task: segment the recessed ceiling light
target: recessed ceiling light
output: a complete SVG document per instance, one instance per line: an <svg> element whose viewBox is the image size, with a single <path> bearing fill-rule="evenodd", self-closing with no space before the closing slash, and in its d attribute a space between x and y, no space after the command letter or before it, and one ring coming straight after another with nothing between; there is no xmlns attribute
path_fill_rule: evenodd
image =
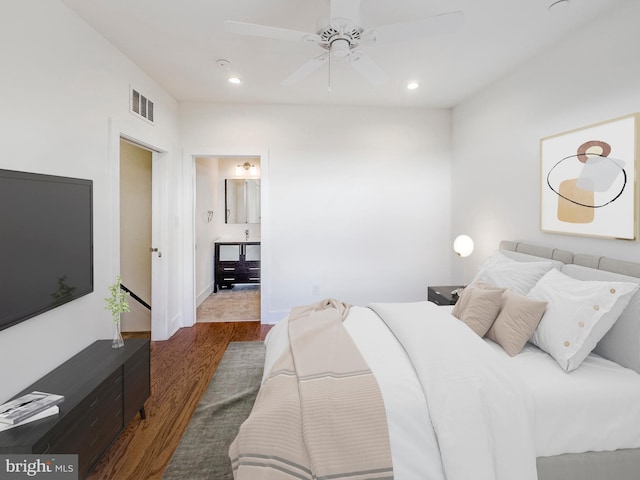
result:
<svg viewBox="0 0 640 480"><path fill-rule="evenodd" d="M242 83L241 78L236 75L230 72L231 68L231 62L225 59L217 59L216 63L218 67L227 72L227 78L228 82L233 84L238 85Z"/></svg>
<svg viewBox="0 0 640 480"><path fill-rule="evenodd" d="M417 82L412 81L407 84L407 89L411 90L415 90L415 89L419 88L419 83Z"/></svg>

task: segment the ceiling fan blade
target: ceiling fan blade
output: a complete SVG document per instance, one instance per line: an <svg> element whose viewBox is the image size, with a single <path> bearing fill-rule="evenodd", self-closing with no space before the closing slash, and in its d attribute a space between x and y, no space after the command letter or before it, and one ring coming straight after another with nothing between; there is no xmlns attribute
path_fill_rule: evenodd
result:
<svg viewBox="0 0 640 480"><path fill-rule="evenodd" d="M338 19L349 20L352 24L357 24L359 20L360 0L331 0L330 5L330 20L332 23L334 19Z"/></svg>
<svg viewBox="0 0 640 480"><path fill-rule="evenodd" d="M228 20L224 22L224 30L229 33L252 36L289 41L307 41L311 43L318 43L321 39L317 34L297 31L275 27Z"/></svg>
<svg viewBox="0 0 640 480"><path fill-rule="evenodd" d="M308 76L323 65L327 60L331 54L329 52L325 52L312 58L305 63L297 70L284 80L283 79L282 84L287 86L292 85L300 81Z"/></svg>
<svg viewBox="0 0 640 480"><path fill-rule="evenodd" d="M464 14L460 11L456 11L433 16L420 20L385 25L366 31L362 34L362 43L381 44L400 42L406 42L425 37L443 34L452 33L460 29L464 22Z"/></svg>
<svg viewBox="0 0 640 480"><path fill-rule="evenodd" d="M347 62L370 83L375 86L381 86L389 80L389 77L386 72L379 67L368 55L360 51L356 51L347 57Z"/></svg>

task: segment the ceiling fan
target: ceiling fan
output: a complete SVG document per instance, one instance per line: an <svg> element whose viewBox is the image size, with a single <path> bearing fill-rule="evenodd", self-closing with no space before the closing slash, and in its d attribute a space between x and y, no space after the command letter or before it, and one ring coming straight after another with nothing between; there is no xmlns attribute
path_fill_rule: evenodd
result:
<svg viewBox="0 0 640 480"><path fill-rule="evenodd" d="M311 43L319 46L325 51L310 59L283 81L283 85L292 85L305 78L333 58L343 58L372 85L380 86L390 79L387 73L375 63L371 57L360 49L360 45L373 45L412 41L424 37L454 32L460 28L464 20L464 15L460 10L411 21L384 25L375 28L367 29L360 26L358 19L360 0L330 0L329 21L315 33L302 32L288 29L229 20L225 21L225 30L230 33L290 41Z"/></svg>

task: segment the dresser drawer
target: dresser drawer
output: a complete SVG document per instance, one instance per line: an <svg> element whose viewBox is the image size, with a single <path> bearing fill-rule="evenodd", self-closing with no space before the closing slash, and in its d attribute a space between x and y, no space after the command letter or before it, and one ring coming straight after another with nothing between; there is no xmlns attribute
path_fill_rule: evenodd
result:
<svg viewBox="0 0 640 480"><path fill-rule="evenodd" d="M217 265L215 271L216 269L216 273L227 274L234 274L242 271L242 268L240 264L224 264L220 265Z"/></svg>
<svg viewBox="0 0 640 480"><path fill-rule="evenodd" d="M261 277L261 268L259 262L246 262L243 274L245 279L252 281L259 281Z"/></svg>
<svg viewBox="0 0 640 480"><path fill-rule="evenodd" d="M227 263L217 264L215 270L216 283L236 283L243 274L243 269L240 263L235 263L231 264Z"/></svg>
<svg viewBox="0 0 640 480"><path fill-rule="evenodd" d="M79 468L81 472L85 469L87 473L92 469L99 460L104 452L107 450L113 440L122 429L123 415L121 408L116 411L107 412L95 418L89 427L89 431L87 434L86 446L83 446L79 457Z"/></svg>
<svg viewBox="0 0 640 480"><path fill-rule="evenodd" d="M113 439L123 427L123 413L122 368L119 368L103 382L81 402L83 408L75 410L69 414L65 425L70 426L49 442L46 449L47 453L78 454L78 466L80 478L84 478L109 445Z"/></svg>
<svg viewBox="0 0 640 480"><path fill-rule="evenodd" d="M33 445L33 453L78 453L79 444L69 441L73 436L87 431L86 427L90 422L89 418L110 403L116 408L122 409L122 368L119 368L85 397L71 412L67 412L63 421L59 422L50 432ZM65 406L64 401L61 405L62 410Z"/></svg>
<svg viewBox="0 0 640 480"><path fill-rule="evenodd" d="M240 280L241 275L233 274L227 274L225 275L216 275L216 283L219 284L229 284L238 283Z"/></svg>

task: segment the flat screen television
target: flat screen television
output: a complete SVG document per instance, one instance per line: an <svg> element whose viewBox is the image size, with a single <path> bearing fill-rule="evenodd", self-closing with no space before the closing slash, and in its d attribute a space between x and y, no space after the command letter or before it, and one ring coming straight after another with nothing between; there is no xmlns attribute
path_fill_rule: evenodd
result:
<svg viewBox="0 0 640 480"><path fill-rule="evenodd" d="M89 180L6 170L0 169L0 331L11 326L76 299L93 291L93 243L92 200L93 181Z"/></svg>

